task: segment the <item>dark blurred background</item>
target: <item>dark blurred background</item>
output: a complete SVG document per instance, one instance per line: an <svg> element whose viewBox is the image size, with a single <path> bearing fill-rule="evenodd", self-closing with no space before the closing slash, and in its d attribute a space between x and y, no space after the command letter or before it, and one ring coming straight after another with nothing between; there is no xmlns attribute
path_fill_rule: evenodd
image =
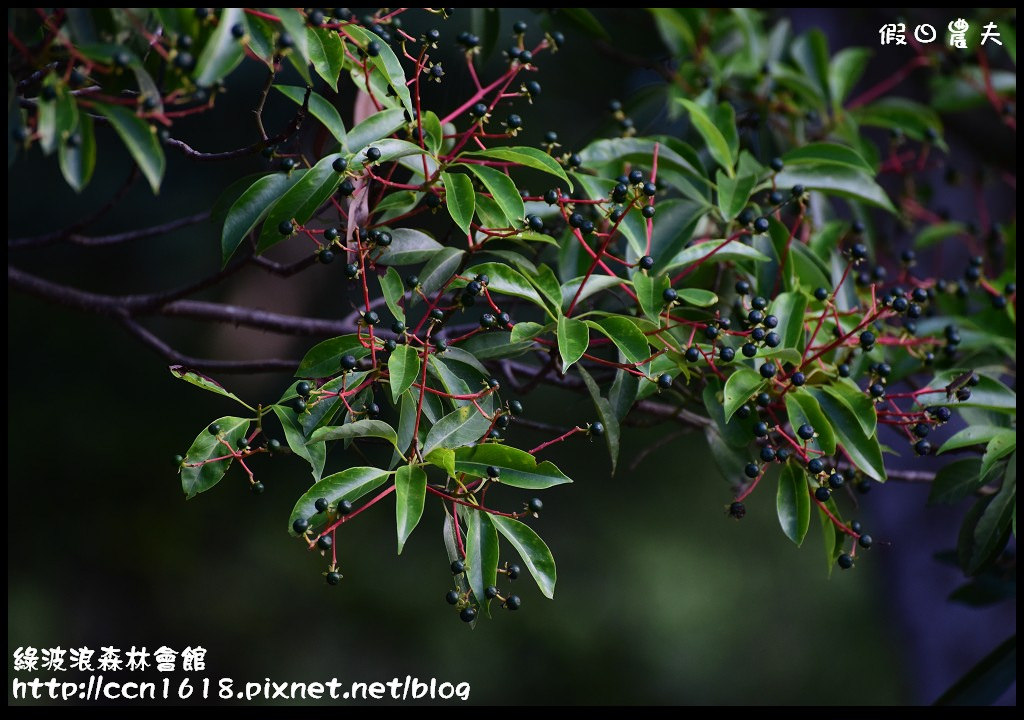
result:
<svg viewBox="0 0 1024 720"><path fill-rule="evenodd" d="M185 503L172 460L212 418L234 412L233 404L171 378L164 362L108 320L58 307L9 291L8 462L8 653L20 646L208 647L208 676L250 680L383 680L407 675L472 683L471 703L618 703L877 704L929 702L1015 629L1015 601L977 610L945 601L963 578L932 555L954 546L963 508L925 509L927 486L891 484L863 497L859 515L878 543L853 570L827 578L816 527L799 551L779 532L772 491L754 492L741 524L723 516L730 494L699 433L675 440L630 469L630 461L672 428L626 430L619 474L610 479L603 447L572 440L546 453L577 482L548 492L538 527L560 564L556 601L546 601L527 577L515 583L524 609L483 622L471 633L442 599L451 582L441 538L440 508L431 505L402 557L395 557L393 505L387 501L339 534L342 586L329 589L320 575L325 565L284 536L284 518L309 479L304 465L293 457L253 462L267 494L253 497L236 467L216 489ZM92 250L63 246L9 253L9 262L31 272L98 292L129 293L176 287L217 268L219 227L206 223L159 238ZM523 111L529 143L554 128L569 148L614 125L605 108L611 97L628 98L654 80L653 74L598 50L582 32L554 18L569 39L565 51L541 63L542 98ZM32 149L9 168L8 237L33 235L66 226L107 200L128 173L129 162L108 130L99 129L100 163L91 186L79 197L69 191L51 159ZM131 229L201 211L235 179L265 166L259 158L197 167L169 149L167 180L158 199L138 183L116 211L90 229L94 234ZM315 267L291 283L249 270L205 298L293 313L335 318L351 310L339 264ZM168 319L146 323L184 352L224 358L299 357L313 341ZM263 77L259 71L234 75L213 123L200 116L177 125L174 133L204 152L232 148L254 139L249 109ZM830 35L832 51L850 44L876 46L882 17L858 10L777 11L799 30L818 25ZM621 8L599 14L617 46L656 58L660 51L648 16ZM527 400L530 417L567 424L592 418L589 399L547 391ZM949 141L966 165L994 159L998 149L969 117L960 117ZM251 402L275 400L287 376L219 377ZM449 75L437 98L442 109L457 104L444 94L464 80L450 42L469 16L460 10L442 28ZM943 200L956 219L975 220L970 189L948 189ZM281 127L294 111L286 99L270 96L268 128ZM502 47L516 18L531 22L530 41L540 38L535 14L503 10ZM862 88L891 70L891 63L876 57ZM546 438L514 428L512 438L527 447ZM407 27L428 27L410 12ZM1015 704L1015 687L1001 701Z"/></svg>

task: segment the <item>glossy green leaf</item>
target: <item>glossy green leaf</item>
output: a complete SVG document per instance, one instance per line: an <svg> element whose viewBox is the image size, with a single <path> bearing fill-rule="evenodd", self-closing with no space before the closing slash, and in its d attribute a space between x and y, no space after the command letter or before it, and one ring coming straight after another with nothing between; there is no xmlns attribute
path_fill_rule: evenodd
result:
<svg viewBox="0 0 1024 720"><path fill-rule="evenodd" d="M827 455L834 455L836 448L836 439L830 422L823 412L817 399L811 394L802 388L793 390L785 395L785 403L789 420L794 430L798 428L803 424L809 424L815 429L817 436L808 443L809 447L823 451Z"/></svg>
<svg viewBox="0 0 1024 720"><path fill-rule="evenodd" d="M390 230L392 237L392 244L383 249L381 257L377 260L377 264L402 266L420 263L432 258L444 247L424 232L408 228L395 228Z"/></svg>
<svg viewBox="0 0 1024 720"><path fill-rule="evenodd" d="M942 124L937 113L930 107L905 98L893 97L886 97L864 106L854 109L851 113L860 125L874 126L897 130L915 140L922 141L926 139L929 129L942 137Z"/></svg>
<svg viewBox="0 0 1024 720"><path fill-rule="evenodd" d="M491 167L473 164L467 166L483 184L504 215L507 221L506 225L510 227L520 227L525 216L525 207L521 196L513 181L505 174Z"/></svg>
<svg viewBox="0 0 1024 720"><path fill-rule="evenodd" d="M976 492L984 483L984 479L980 474L981 464L980 458L964 458L953 461L939 470L931 484L928 500L929 504L946 504L953 505Z"/></svg>
<svg viewBox="0 0 1024 720"><path fill-rule="evenodd" d="M734 417L727 422L725 418L723 384L717 377L713 375L707 379L707 383L702 393L702 399L709 416L716 424L719 436L730 446L734 448L747 448L750 443L750 429L738 418ZM623 370L622 377L626 375Z"/></svg>
<svg viewBox="0 0 1024 720"><path fill-rule="evenodd" d="M416 349L408 345L404 344L397 346L388 359L389 382L392 398L396 403L399 397L419 379L421 368L421 359Z"/></svg>
<svg viewBox="0 0 1024 720"><path fill-rule="evenodd" d="M817 507L819 519L822 530L825 555L829 577L835 568L838 557L844 552L843 548L846 536L842 531L838 529L821 507ZM840 518L834 499L830 499L825 505L835 517ZM814 501L814 505L818 506L818 502Z"/></svg>
<svg viewBox="0 0 1024 720"><path fill-rule="evenodd" d="M232 28L239 24L246 28L245 14L243 8L224 8L219 18L215 29L199 54L193 75L195 84L200 87L212 87L240 64L245 55L243 41L232 35Z"/></svg>
<svg viewBox="0 0 1024 720"><path fill-rule="evenodd" d="M390 108L372 114L352 128L347 134L347 149L351 152L356 152L368 146L389 136L406 124L402 109Z"/></svg>
<svg viewBox="0 0 1024 720"><path fill-rule="evenodd" d="M554 272L548 265L540 264L537 268L535 272L523 272L528 279L541 293L553 311L557 312L562 305L562 293L560 284Z"/></svg>
<svg viewBox="0 0 1024 720"><path fill-rule="evenodd" d="M517 322L513 327L511 331L510 340L514 343L521 342L532 339L544 331L546 326L530 321L524 321L522 322Z"/></svg>
<svg viewBox="0 0 1024 720"><path fill-rule="evenodd" d="M782 340L782 347L802 350L804 346L804 314L806 307L806 298L802 293L786 292L778 295L771 303L771 313L777 316L779 321L778 333Z"/></svg>
<svg viewBox="0 0 1024 720"><path fill-rule="evenodd" d="M943 443L936 454L941 454L956 449L977 445L987 444L997 436L1007 433L1013 434L1015 431L993 426L970 426L958 432Z"/></svg>
<svg viewBox="0 0 1024 720"><path fill-rule="evenodd" d="M327 499L328 503L335 506L344 499L352 503L382 485L390 475L387 471L372 467L360 467L356 466L323 478L310 487L297 501L288 519L288 534L296 536L292 526L295 520L302 518L314 525L313 518L319 514L314 505L319 498Z"/></svg>
<svg viewBox="0 0 1024 720"><path fill-rule="evenodd" d="M446 471L448 477L455 477L456 473L455 464L455 450L448 448L441 448L439 447L432 450L424 459L427 462Z"/></svg>
<svg viewBox="0 0 1024 720"><path fill-rule="evenodd" d="M1015 510L1016 493L1015 476L1006 479L997 494L982 498L976 505L976 523L970 514L965 521L963 529L971 532L967 543L962 532L958 549L963 569L967 575L974 575L986 567L1002 550L1010 535L1011 525Z"/></svg>
<svg viewBox="0 0 1024 720"><path fill-rule="evenodd" d="M639 364L646 362L650 357L651 353L646 336L638 328L635 324L625 317L617 316L609 316L596 321L585 321L588 326L599 331L610 339L622 353L630 363Z"/></svg>
<svg viewBox="0 0 1024 720"><path fill-rule="evenodd" d="M955 400L952 404L956 407L973 407L989 409L1006 413L1016 413L1016 397L1015 392L999 381L986 375L979 374L979 384L970 387L971 397L964 401ZM949 369L938 373L928 385L935 389L945 388L957 378L971 371L966 369ZM929 397L934 404L941 396L935 395Z"/></svg>
<svg viewBox="0 0 1024 720"><path fill-rule="evenodd" d="M329 101L317 93L310 91L308 103L309 112L320 121L342 146L346 146L347 136L345 128L339 112ZM305 101L306 89L302 87L283 85L277 85L273 87L286 97L301 106Z"/></svg>
<svg viewBox="0 0 1024 720"><path fill-rule="evenodd" d="M1016 447L1016 429L1004 429L1004 431L995 435L988 443L982 459L980 473L982 477L987 476L996 462L1015 451Z"/></svg>
<svg viewBox="0 0 1024 720"><path fill-rule="evenodd" d="M469 445L477 441L490 428L490 420L486 417L472 404L468 404L461 407L439 419L437 423L432 426L426 437L422 450L424 456L428 455L432 450L439 447L453 449Z"/></svg>
<svg viewBox="0 0 1024 720"><path fill-rule="evenodd" d="M579 289L584 279L583 277L575 278L562 284L561 288L562 306L563 311L567 311L574 298L578 304L593 295L610 288L617 287L626 281L621 278L603 275L591 275L587 280L581 291Z"/></svg>
<svg viewBox="0 0 1024 720"><path fill-rule="evenodd" d="M611 475L615 475L620 446L620 426L617 414L609 401L601 396L599 387L581 363L577 369L582 378L593 401L600 421L604 426L605 431L604 435L611 462Z"/></svg>
<svg viewBox="0 0 1024 720"><path fill-rule="evenodd" d="M930 223L921 230L916 236L914 240L914 247L918 249L925 249L936 245L949 238L958 236L966 233L967 227L964 223L958 222L940 222L938 223Z"/></svg>
<svg viewBox="0 0 1024 720"><path fill-rule="evenodd" d="M405 465L398 468L395 478L396 492L396 520L398 553L401 554L407 540L421 519L425 502L427 474L421 467L413 465Z"/></svg>
<svg viewBox="0 0 1024 720"><path fill-rule="evenodd" d="M185 455L184 461L187 465L181 468L182 489L188 499L211 488L221 480L233 461L237 440L246 436L251 421L246 418L226 416L213 421L220 426L219 436L211 435L206 428L201 431ZM198 466L187 466L196 463L204 463ZM224 458L212 462L212 458Z"/></svg>
<svg viewBox="0 0 1024 720"><path fill-rule="evenodd" d="M340 183L343 176L334 170L332 163L341 156L337 154L331 154L321 159L284 193L274 204L268 212L257 242L256 253L262 253L286 239L279 231L279 225L285 221L292 221L301 225L307 222L332 195Z"/></svg>
<svg viewBox="0 0 1024 720"><path fill-rule="evenodd" d="M528 452L506 445L491 443L484 443L472 447L460 448L455 451L455 471L476 477L488 478L487 468L492 466L500 469L500 476L496 482L514 487L533 490L540 490L571 482L553 463L546 461L540 463Z"/></svg>
<svg viewBox="0 0 1024 720"><path fill-rule="evenodd" d="M834 143L822 142L815 142L794 148L782 156L786 166L807 164L811 165L832 164L846 165L873 175L874 170L868 162L852 148Z"/></svg>
<svg viewBox="0 0 1024 720"><path fill-rule="evenodd" d="M463 152L460 157L480 158L514 163L550 174L566 182L571 192L573 184L560 164L549 155L539 149L527 146L493 148L483 151Z"/></svg>
<svg viewBox="0 0 1024 720"><path fill-rule="evenodd" d="M180 365L173 365L169 368L172 375L189 383L198 387L234 400L249 409L254 410L253 408L212 379L195 371L186 368Z"/></svg>
<svg viewBox="0 0 1024 720"><path fill-rule="evenodd" d="M790 45L790 52L798 67L806 78L812 82L827 104L829 97L829 56L827 39L821 30L813 29L795 38Z"/></svg>
<svg viewBox="0 0 1024 720"><path fill-rule="evenodd" d="M293 43L293 55L297 55L301 62L295 64L304 66L309 64L310 58L306 19L301 13L292 8L270 8L271 13L279 18L284 30L291 36Z"/></svg>
<svg viewBox="0 0 1024 720"><path fill-rule="evenodd" d="M676 270L700 262L719 262L748 260L755 262L767 262L769 257L754 248L736 240L729 240L725 239L698 243L685 249L669 261L664 268L663 272L672 273Z"/></svg>
<svg viewBox="0 0 1024 720"><path fill-rule="evenodd" d="M468 277L474 277L478 275L486 275L490 278L487 286L489 294L507 295L521 298L529 301L540 307L544 308L544 303L537 291L525 276L503 263L484 263L466 268L461 275ZM466 281L459 280L452 283L452 288L466 286Z"/></svg>
<svg viewBox="0 0 1024 720"><path fill-rule="evenodd" d="M861 471L880 482L886 481L886 474L880 446L877 437L866 435L859 419L852 409L829 392L812 388L811 392L818 401L823 412L833 426L837 439L854 463Z"/></svg>
<svg viewBox="0 0 1024 720"><path fill-rule="evenodd" d="M499 532L514 546L534 578L544 597L553 598L557 574L554 559L548 547L532 528L517 520L493 514L490 519Z"/></svg>
<svg viewBox="0 0 1024 720"><path fill-rule="evenodd" d="M221 235L222 264L226 265L241 243L265 217L275 202L304 175L304 171L297 171L290 174L282 173L275 173L258 178L232 205L226 215Z"/></svg>
<svg viewBox="0 0 1024 720"><path fill-rule="evenodd" d="M821 386L822 390L830 394L837 400L847 406L859 422L864 434L868 436L874 435L877 428L877 412L874 404L870 397L851 380L847 378L836 380L829 384Z"/></svg>
<svg viewBox="0 0 1024 720"><path fill-rule="evenodd" d="M286 441L292 452L309 463L314 482L321 478L326 460L326 448L323 442L307 445L303 428L296 412L290 407L283 407L275 404L272 408L284 431Z"/></svg>
<svg viewBox="0 0 1024 720"><path fill-rule="evenodd" d="M656 323L660 323L660 315L665 305L663 294L670 284L670 280L666 274L653 277L643 272L638 272L633 275L632 282L640 307L647 318Z"/></svg>
<svg viewBox="0 0 1024 720"><path fill-rule="evenodd" d="M691 121L694 127L703 138L712 157L726 172L730 178L734 175L733 167L735 160L732 155L727 140L702 107L691 100L684 98L677 98L676 101L683 105L689 113Z"/></svg>
<svg viewBox="0 0 1024 720"><path fill-rule="evenodd" d="M834 109L838 109L862 76L872 53L866 48L852 47L841 50L833 56L829 65L828 76L828 83Z"/></svg>
<svg viewBox="0 0 1024 720"><path fill-rule="evenodd" d="M407 84L405 73L401 63L391 46L374 33L356 24L346 24L341 31L358 41L359 45L364 49L369 42L375 41L379 47L379 55L367 58L375 69L383 75L406 111L410 117L415 116L416 112Z"/></svg>
<svg viewBox="0 0 1024 720"><path fill-rule="evenodd" d="M809 528L811 504L807 481L804 471L791 463L787 463L782 469L780 474L776 500L777 515L781 526L786 536L798 546L802 545Z"/></svg>
<svg viewBox="0 0 1024 720"><path fill-rule="evenodd" d="M746 206L757 181L756 176L748 175L742 177L732 178L718 169L716 176L716 183L718 191L718 206L724 220L729 221L736 217Z"/></svg>
<svg viewBox="0 0 1024 720"><path fill-rule="evenodd" d="M379 276L379 279L386 305L397 321L405 322L405 315L404 310L400 304L404 296L405 289L403 280L399 274L393 267L389 267L387 271L384 275Z"/></svg>
<svg viewBox="0 0 1024 720"><path fill-rule="evenodd" d="M106 117L121 139L155 194L158 194L166 163L164 153L156 135L155 129L124 106L103 104L95 101L92 106L94 111Z"/></svg>
<svg viewBox="0 0 1024 720"><path fill-rule="evenodd" d="M307 352L295 373L295 377L304 378L320 378L337 374L341 371L340 364L340 358L348 353L358 359L371 353L369 349L365 348L357 335L351 334L333 338L320 342Z"/></svg>
<svg viewBox="0 0 1024 720"><path fill-rule="evenodd" d="M431 297L446 285L459 268L465 253L461 250L451 247L444 247L433 255L429 261L423 268L420 275L420 282L422 291L427 297ZM413 295L411 300L415 300L417 296Z"/></svg>
<svg viewBox="0 0 1024 720"><path fill-rule="evenodd" d="M810 190L817 190L825 193L859 200L894 213L895 208L885 191L874 179L873 174L854 166L830 162L808 162L788 166L775 176L779 187L790 187L799 184Z"/></svg>
<svg viewBox="0 0 1024 720"><path fill-rule="evenodd" d="M471 178L467 175L460 173L452 173L442 172L441 177L445 190L445 201L450 214L453 220L467 236L470 231L470 225L476 209L474 188Z"/></svg>
<svg viewBox="0 0 1024 720"><path fill-rule="evenodd" d="M558 320L556 333L559 352L562 362L562 369L563 373L581 358L586 351L589 344L589 329L585 322L577 319L560 316Z"/></svg>
<svg viewBox="0 0 1024 720"><path fill-rule="evenodd" d="M462 508L466 522L466 574L474 595L481 609L486 612L490 602L485 595L485 588L497 584L497 567L499 559L499 550L498 535L488 513L470 508Z"/></svg>
<svg viewBox="0 0 1024 720"><path fill-rule="evenodd" d="M308 27L307 32L307 43L309 51L309 57L316 72L328 85L332 90L337 91L339 78L345 61L345 51L344 44L337 32L332 29Z"/></svg>
<svg viewBox="0 0 1024 720"><path fill-rule="evenodd" d="M718 303L719 299L718 295L708 290L697 288L679 288L677 292L678 299L691 305L698 307L709 307Z"/></svg>
<svg viewBox="0 0 1024 720"><path fill-rule="evenodd" d="M514 357L525 354L535 345L528 341L515 342L511 341L511 333L506 331L491 331L486 333L475 335L458 344L461 348L480 361Z"/></svg>
<svg viewBox="0 0 1024 720"><path fill-rule="evenodd" d="M364 437L374 437L383 439L397 447L398 443L397 433L388 423L379 420L363 419L336 426L327 426L316 429L305 443L309 445L320 442L354 439Z"/></svg>
<svg viewBox="0 0 1024 720"><path fill-rule="evenodd" d="M86 112L78 115L77 131L65 138L61 138L58 147L58 156L60 169L69 186L77 192L81 192L88 184L94 171L96 162L96 146L92 119Z"/></svg>
<svg viewBox="0 0 1024 720"><path fill-rule="evenodd" d="M750 401L751 397L759 391L765 381L758 372L746 367L740 367L729 376L724 387L724 396L725 418L727 423L740 407Z"/></svg>

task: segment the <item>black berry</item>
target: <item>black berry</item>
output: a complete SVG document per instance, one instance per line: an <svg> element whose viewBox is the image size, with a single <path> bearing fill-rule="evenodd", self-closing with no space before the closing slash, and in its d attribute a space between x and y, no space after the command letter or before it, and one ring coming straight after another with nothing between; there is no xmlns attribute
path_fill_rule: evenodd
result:
<svg viewBox="0 0 1024 720"><path fill-rule="evenodd" d="M299 535L302 535L308 529L309 525L308 519L301 518L297 518L293 523L292 527L294 532Z"/></svg>

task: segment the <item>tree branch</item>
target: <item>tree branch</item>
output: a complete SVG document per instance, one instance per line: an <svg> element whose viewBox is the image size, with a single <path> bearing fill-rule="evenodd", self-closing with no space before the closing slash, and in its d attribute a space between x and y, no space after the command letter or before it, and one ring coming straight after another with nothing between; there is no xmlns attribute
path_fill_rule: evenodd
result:
<svg viewBox="0 0 1024 720"><path fill-rule="evenodd" d="M210 211L205 211L164 223L136 230L102 236L87 236L76 233L63 231L42 236L8 239L8 249L17 249L27 247L40 247L55 244L61 241L76 245L91 247L112 245L149 238L167 233L202 222L210 218Z"/></svg>

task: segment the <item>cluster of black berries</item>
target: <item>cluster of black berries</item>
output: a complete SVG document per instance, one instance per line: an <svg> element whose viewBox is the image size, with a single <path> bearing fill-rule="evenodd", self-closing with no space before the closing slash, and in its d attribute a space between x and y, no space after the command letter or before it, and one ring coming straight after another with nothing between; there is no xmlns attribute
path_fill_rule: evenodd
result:
<svg viewBox="0 0 1024 720"><path fill-rule="evenodd" d="M456 589L446 592L445 599L447 603L459 608L459 617L463 622L470 623L477 619L479 603L483 601L478 598L476 604L470 601L470 592L461 592ZM513 594L504 595L496 586L489 586L484 589L485 600L498 600L503 608L512 611L518 610L521 606L520 596ZM499 568L499 573L505 574L509 581L515 581L521 574L521 569L517 564L506 564L503 568ZM451 563L450 568L453 576L463 576L466 571L466 564L459 559Z"/></svg>

